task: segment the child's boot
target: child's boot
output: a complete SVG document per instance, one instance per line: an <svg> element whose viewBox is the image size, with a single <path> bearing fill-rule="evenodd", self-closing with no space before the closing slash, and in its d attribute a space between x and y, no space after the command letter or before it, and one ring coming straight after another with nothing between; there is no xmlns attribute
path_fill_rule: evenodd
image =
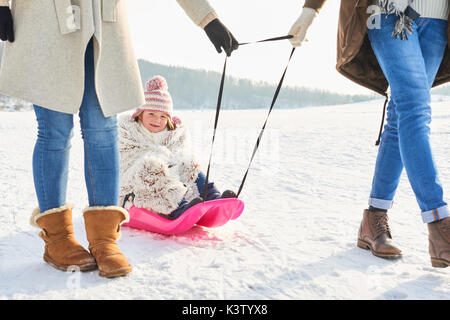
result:
<svg viewBox="0 0 450 320"><path fill-rule="evenodd" d="M234 191L230 190L226 190L222 193L221 198L237 198L237 194Z"/></svg>
<svg viewBox="0 0 450 320"><path fill-rule="evenodd" d="M205 199L205 201L209 201L219 199L221 198L221 195L218 189L215 187L214 182L209 182L207 188Z"/></svg>
<svg viewBox="0 0 450 320"><path fill-rule="evenodd" d="M168 216L169 220L173 220L179 217L190 208L194 206L199 203L203 202L203 199L200 197L196 197L188 203L185 199L183 199L179 207L175 210L171 212Z"/></svg>
<svg viewBox="0 0 450 320"><path fill-rule="evenodd" d="M210 182L209 184L208 182L207 194L205 200L205 201L209 201L218 199L229 198L235 198L237 197L236 193L231 190L225 190L221 195L219 191L216 187L215 188L214 182Z"/></svg>

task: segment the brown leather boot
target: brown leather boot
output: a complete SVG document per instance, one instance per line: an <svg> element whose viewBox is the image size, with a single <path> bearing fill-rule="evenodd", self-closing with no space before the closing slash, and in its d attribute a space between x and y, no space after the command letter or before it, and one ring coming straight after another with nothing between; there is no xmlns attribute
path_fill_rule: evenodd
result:
<svg viewBox="0 0 450 320"><path fill-rule="evenodd" d="M120 224L129 220L129 214L125 209L115 206L108 206L106 207L89 207L84 210L84 215L87 238L89 242L89 250L96 260L99 270L99 275L103 277L111 278L125 275L131 272L132 269L127 259L122 253L116 243L120 236Z"/></svg>
<svg viewBox="0 0 450 320"><path fill-rule="evenodd" d="M67 205L57 208L48 210L42 213L37 208L33 212L30 220L30 224L43 230L38 234L45 241L44 261L56 268L62 270L67 271L69 267L78 267L80 271L86 271L96 269L97 265L93 257L75 240L74 236L72 220L72 213L73 205Z"/></svg>
<svg viewBox="0 0 450 320"><path fill-rule="evenodd" d="M390 259L400 258L402 254L398 248L394 246L388 223L388 217L386 213L382 211L376 212L371 212L365 208L363 215L363 217L358 234L358 239L357 246L361 248L371 250L372 254L378 257Z"/></svg>
<svg viewBox="0 0 450 320"><path fill-rule="evenodd" d="M433 267L444 268L450 266L450 218L446 218L429 224L428 223L429 237L429 250L431 261Z"/></svg>

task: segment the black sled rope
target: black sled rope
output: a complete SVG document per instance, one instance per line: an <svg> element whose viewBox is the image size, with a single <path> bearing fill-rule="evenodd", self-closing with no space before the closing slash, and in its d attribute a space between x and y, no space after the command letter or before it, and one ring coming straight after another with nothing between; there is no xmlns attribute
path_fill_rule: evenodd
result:
<svg viewBox="0 0 450 320"><path fill-rule="evenodd" d="M282 86L288 67L294 52L295 52L295 47L293 47L290 54L288 61L281 78L275 91L270 108L263 126L261 130L255 145L249 164L237 193L237 197L239 197L245 183L251 164L259 146L261 140L269 117L275 104ZM216 110L214 127L212 140L211 149L207 171L205 184L202 193L202 198L206 199L209 176L212 156L213 152L213 148L218 122L221 106L226 70L227 60L226 56L225 59L219 90L217 105ZM245 45L249 44L283 40L293 38L292 34L287 36L284 36L266 39L253 42L240 43L239 45Z"/></svg>

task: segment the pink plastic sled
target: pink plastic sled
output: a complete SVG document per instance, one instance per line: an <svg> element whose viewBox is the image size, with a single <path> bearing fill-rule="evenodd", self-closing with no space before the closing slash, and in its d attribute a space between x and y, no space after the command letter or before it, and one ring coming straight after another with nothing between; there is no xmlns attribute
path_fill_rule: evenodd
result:
<svg viewBox="0 0 450 320"><path fill-rule="evenodd" d="M122 224L124 226L169 235L178 234L186 231L196 225L212 228L222 226L230 220L235 220L240 216L244 209L244 203L240 200L236 198L224 198L200 203L189 209L178 218L174 220L169 220L143 208L138 208L134 206L128 209L130 216L130 222Z"/></svg>

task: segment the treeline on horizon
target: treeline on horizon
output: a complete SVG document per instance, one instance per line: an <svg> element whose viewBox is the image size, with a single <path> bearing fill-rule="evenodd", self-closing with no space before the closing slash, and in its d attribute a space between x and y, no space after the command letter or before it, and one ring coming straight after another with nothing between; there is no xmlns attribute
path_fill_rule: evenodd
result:
<svg viewBox="0 0 450 320"><path fill-rule="evenodd" d="M162 75L167 79L170 91L176 108L185 109L215 109L217 102L217 97L221 74L213 71L190 69L185 67L165 65L138 59L143 89L147 80L156 75ZM246 109L269 108L276 86L265 82L227 76L225 82L222 109ZM280 93L275 108L298 108L310 106L317 106L338 105L365 101L383 98L375 93L368 95L359 95L341 94L326 90L297 87L283 86ZM3 107L8 106L12 109L28 109L28 103L12 97L8 97L0 94L0 103ZM450 83L432 89L432 94L436 94L450 96ZM3 43L0 43L0 63L2 57Z"/></svg>
<svg viewBox="0 0 450 320"><path fill-rule="evenodd" d="M221 74L213 71L199 70L176 66L163 65L140 59L138 61L144 88L147 80L156 75L160 75L166 78L175 107L181 109L215 109L216 107ZM246 109L269 108L277 86L264 82L226 76L222 104L222 109ZM312 89L308 88L283 86L281 90L275 108L299 108L309 106L316 106L337 105L364 101L381 98L377 95L351 95L335 93L327 90Z"/></svg>

